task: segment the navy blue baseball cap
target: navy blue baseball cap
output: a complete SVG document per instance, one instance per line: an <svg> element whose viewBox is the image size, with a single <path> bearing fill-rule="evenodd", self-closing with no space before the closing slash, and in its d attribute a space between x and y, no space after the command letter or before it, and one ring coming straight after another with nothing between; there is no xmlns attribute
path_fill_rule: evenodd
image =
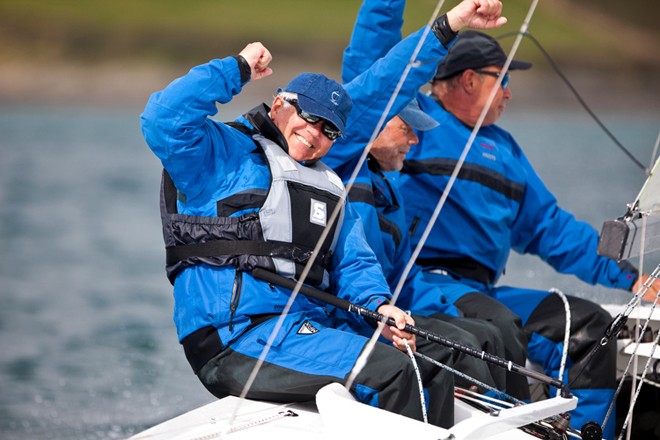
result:
<svg viewBox="0 0 660 440"><path fill-rule="evenodd" d="M439 123L422 110L419 105L417 100L413 99L400 111L398 115L400 118L414 129L421 131L431 130L439 125Z"/></svg>
<svg viewBox="0 0 660 440"><path fill-rule="evenodd" d="M450 48L446 57L439 64L433 80L439 80L453 76L467 69L480 69L489 66L497 66L501 67L506 63L507 56L502 48L494 38L481 32L469 30L460 32L455 42ZM516 60L512 60L508 70L526 70L532 67L531 63Z"/></svg>
<svg viewBox="0 0 660 440"><path fill-rule="evenodd" d="M287 92L296 93L298 96L298 104L302 110L312 115L325 119L333 124L344 134L345 132L345 125L352 106L352 101L350 97L343 87L338 83L322 74L310 73L305 72L292 79L282 90Z"/></svg>

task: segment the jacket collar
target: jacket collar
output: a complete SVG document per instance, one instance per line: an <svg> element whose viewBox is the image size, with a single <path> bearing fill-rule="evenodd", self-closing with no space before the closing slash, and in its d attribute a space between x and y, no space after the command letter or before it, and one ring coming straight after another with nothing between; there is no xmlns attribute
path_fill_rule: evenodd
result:
<svg viewBox="0 0 660 440"><path fill-rule="evenodd" d="M284 151L288 153L288 144L282 133L273 122L269 115L270 108L266 104L262 103L243 115L253 126L257 130L265 137L280 146Z"/></svg>

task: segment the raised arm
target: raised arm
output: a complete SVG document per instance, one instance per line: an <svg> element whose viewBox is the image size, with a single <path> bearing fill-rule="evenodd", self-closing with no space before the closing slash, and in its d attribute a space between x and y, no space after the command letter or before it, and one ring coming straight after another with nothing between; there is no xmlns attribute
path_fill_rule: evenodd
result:
<svg viewBox="0 0 660 440"><path fill-rule="evenodd" d="M208 185L208 175L222 175L214 172L254 148L252 142L247 142L233 129L209 118L217 113L216 103L228 104L248 81L262 78L273 72L268 65L271 60L270 52L260 43L250 43L238 55L214 60L193 68L184 76L175 80L161 91L152 94L141 116L142 131L146 142L159 159L174 181L177 188L191 197L201 194Z"/></svg>
<svg viewBox="0 0 660 440"><path fill-rule="evenodd" d="M393 0L389 1L377 0L365 0L358 13L349 44L344 52L342 67L342 82L347 83L369 68L374 62L383 56L402 39L401 29L403 24L403 14L407 0Z"/></svg>
<svg viewBox="0 0 660 440"><path fill-rule="evenodd" d="M374 62L387 54L389 50L402 39L401 29L403 24L403 16L406 0L365 0L358 13L349 45L345 50L342 67L342 82L348 83L371 66ZM465 0L446 13L446 21L451 31L456 32L468 27L475 29L490 29L499 27L506 23L507 19L501 16L502 5L499 0ZM446 41L447 48L452 41Z"/></svg>
<svg viewBox="0 0 660 440"><path fill-rule="evenodd" d="M359 14L351 44L347 50L350 59L344 59L344 74L346 78L358 73L345 87L355 103L348 122L346 136L338 141L323 161L335 170L360 156L368 142L410 61L421 38L425 37L415 60L414 67L409 70L385 121L396 115L417 95L419 87L431 80L438 64L444 57L456 34L448 25L452 21L459 30L467 25L495 27L505 23L506 19L500 17L501 3L497 0L465 0L446 14L437 19L431 29L424 27L390 47L385 47L400 38L401 15L405 4L403 0L394 1L366 0ZM350 67L351 60L355 60L356 64Z"/></svg>
<svg viewBox="0 0 660 440"><path fill-rule="evenodd" d="M264 78L272 74L272 69L268 66L272 60L272 56L266 47L261 42L255 42L247 45L239 54L246 62L250 69L250 78L252 81Z"/></svg>

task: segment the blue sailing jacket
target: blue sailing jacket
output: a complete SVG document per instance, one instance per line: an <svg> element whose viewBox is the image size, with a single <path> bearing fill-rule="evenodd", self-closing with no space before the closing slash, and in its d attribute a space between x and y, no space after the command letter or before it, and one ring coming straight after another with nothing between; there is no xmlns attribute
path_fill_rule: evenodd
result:
<svg viewBox="0 0 660 440"><path fill-rule="evenodd" d="M588 224L577 220L559 207L555 198L545 186L512 136L500 127L495 125L481 128L466 160L464 168L426 242L419 258L470 258L490 269L495 282L503 272L510 250L537 255L561 273L574 274L587 283L630 289L637 275L636 269L626 262L620 263L597 255L598 232ZM422 109L441 124L431 131L417 133L421 142L410 151L404 173L394 180L405 200L406 216L413 248L416 246L445 187L450 174L470 134L470 130L445 110L434 99L419 92L416 96ZM345 82L369 67L370 63L380 58L400 40L405 0L365 1L359 14L349 48L345 51L342 78ZM430 45L423 45L417 59L430 60ZM327 163L343 177L342 167L328 159Z"/></svg>
<svg viewBox="0 0 660 440"><path fill-rule="evenodd" d="M370 30L370 25L380 29L400 29L402 12L406 2L388 2L387 7L380 2L364 2L359 12L351 41L344 54L342 70L342 80L350 84L354 78L370 68L374 62L381 63L385 56L394 62L383 64L383 68L389 68L392 81L398 81L403 73L403 69L410 60L421 38L425 38L413 67L399 90L397 98L384 121L391 119L417 94L417 89L431 79L439 62L445 57L447 50L426 26L402 40L400 31L385 41L373 37L376 33ZM350 205L358 212L363 223L368 242L375 253L393 292L412 254L407 229L403 201L396 188L390 184L373 159L369 159L361 165L349 194ZM344 138L338 140L323 161L334 169L347 184L358 163L358 161L383 116L384 106L364 114L360 124L353 125ZM416 290L426 292L425 298L435 304L445 302L441 291L423 278L421 268L415 264L403 284L397 304L402 307L411 307L412 292ZM447 304L445 313L457 313L453 307ZM396 8L400 13L389 13L387 8Z"/></svg>
<svg viewBox="0 0 660 440"><path fill-rule="evenodd" d="M495 281L502 275L511 249L523 254L536 254L559 272L576 276L588 283L630 289L636 277L636 271L626 262L620 263L597 254L598 233L589 224L575 220L573 215L559 207L556 199L543 183L510 133L495 125L480 128L455 184L451 190L419 258L452 258L469 257L492 271ZM430 97L421 94L418 98L422 109L440 123L440 127L419 134L421 148L415 149L409 154L401 176L397 181L402 194L406 199L406 214L413 243L418 242L472 131Z"/></svg>
<svg viewBox="0 0 660 440"><path fill-rule="evenodd" d="M192 69L189 73L173 82L163 90L152 95L141 117L143 135L149 146L160 159L180 194L177 204L178 212L187 215L212 217L217 216L217 201L245 191L268 190L271 182L271 176L264 156L256 151L257 147L251 136L210 118L216 113L216 103L227 104L243 88L238 63L234 57L214 60ZM240 298L236 293L236 270L230 266L221 267L200 264L184 268L174 280L174 319L180 340L199 329L211 326L217 328L221 341L228 343L241 334L250 324L250 316L280 313L289 299L290 291L253 278L247 273L243 273ZM389 290L373 253L366 243L362 227L358 217L349 206L346 210L335 251L330 265L331 291L345 299L373 310L390 298ZM303 295L298 295L292 307L291 312L314 309L318 305ZM239 118L239 122L249 125L247 119Z"/></svg>

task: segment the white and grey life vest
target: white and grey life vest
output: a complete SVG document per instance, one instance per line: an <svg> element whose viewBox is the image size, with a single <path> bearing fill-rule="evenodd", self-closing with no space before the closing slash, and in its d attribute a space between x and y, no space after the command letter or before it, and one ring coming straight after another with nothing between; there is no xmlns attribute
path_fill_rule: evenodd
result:
<svg viewBox="0 0 660 440"><path fill-rule="evenodd" d="M250 271L256 267L261 267L289 278L299 278L332 214L337 205L341 203L341 211L330 230L304 282L325 289L329 284L328 268L334 251L344 215L345 189L341 180L330 168L320 162L305 166L295 161L277 144L256 133L253 138L265 154L271 173L270 188L266 194L261 190L245 191L218 201L218 217L184 215L177 212L177 191L169 175L164 170L161 191L161 215L166 252L166 265L168 278L173 283L176 276L185 267L202 263L217 266L231 265L240 270ZM259 211L235 217L228 217L226 208L228 198L233 212L259 207Z"/></svg>

